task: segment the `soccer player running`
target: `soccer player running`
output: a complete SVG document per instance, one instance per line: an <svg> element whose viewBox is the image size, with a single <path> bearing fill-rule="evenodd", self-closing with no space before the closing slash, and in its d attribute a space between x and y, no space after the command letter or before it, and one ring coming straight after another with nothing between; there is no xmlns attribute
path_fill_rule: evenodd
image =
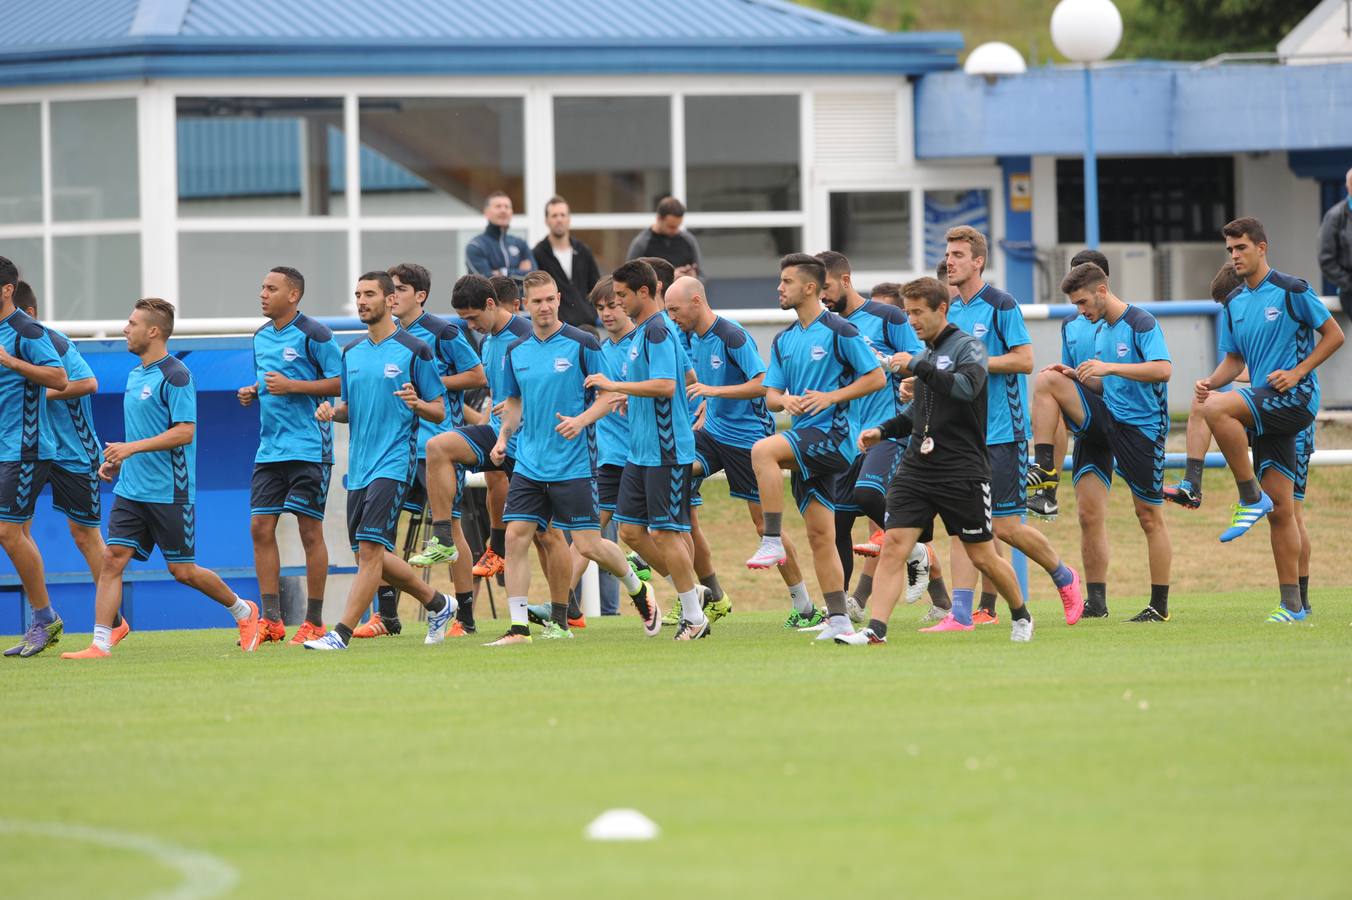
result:
<svg viewBox="0 0 1352 900"><path fill-rule="evenodd" d="M18 574L32 612L31 623L20 643L4 651L5 656L32 658L60 640L64 625L49 601L42 556L28 529L38 496L47 480L57 453L44 392L67 390L69 379L61 359L46 329L15 305L18 269L8 258L0 258L0 356L0 543Z"/></svg>
<svg viewBox="0 0 1352 900"><path fill-rule="evenodd" d="M482 387L487 383L478 354L459 325L425 312L425 304L430 293L431 277L427 269L415 263L401 263L387 270L396 287L392 313L407 332L427 344L432 353L439 377L444 387L445 418L439 424L420 418L418 425L418 459L413 481L402 508L419 516L427 503L427 444L432 437L465 425L464 391ZM457 604L456 618L448 630L448 637L459 637L476 633L473 611L473 577L468 544L460 522L461 512L457 504L453 508L449 530L445 521L433 526L433 536L450 550L450 567ZM385 607L354 631L354 637L364 638L398 634L402 629L398 616L398 594L391 588L382 588L377 602Z"/></svg>
<svg viewBox="0 0 1352 900"><path fill-rule="evenodd" d="M531 272L523 281L526 310L531 319L532 335L516 340L505 352L502 425L491 456L499 463L505 459L508 440L519 433L516 460L505 509L507 562L506 573L511 625L507 633L487 646L514 645L531 642L527 609L531 570L528 554L536 532L553 529L569 532L575 549L623 582L651 637L661 631L660 613L648 585L640 580L617 545L601 537L597 501L595 423L609 412L612 399L586 386L589 376L604 369L600 346L592 335L559 320L560 294L556 283L547 272ZM552 600L550 617L540 636L546 639L572 638L567 607L573 567L566 547L552 547L545 564Z"/></svg>
<svg viewBox="0 0 1352 900"><path fill-rule="evenodd" d="M586 376L585 387L626 395L632 449L621 477L615 519L620 522L620 535L631 548L650 535L654 561L669 573L681 604L681 617L674 640L698 640L710 634L710 622L703 609L686 532L690 529L691 464L694 459L694 442L684 394L683 354L657 303L657 276L647 262L629 261L611 273L615 295L636 325L628 352L628 373L615 380L598 371Z"/></svg>
<svg viewBox="0 0 1352 900"><path fill-rule="evenodd" d="M785 564L787 555L782 537L783 497L782 470L792 471L791 489L807 532L819 587L823 594L828 620L815 639L826 640L852 632L845 601L844 571L835 541L836 486L840 475L849 469L857 454L858 418L852 411L853 403L882 389L888 381L883 369L856 327L825 308L821 300L827 272L821 262L808 254L794 253L780 260L779 307L794 310L798 320L774 337L768 371L764 379L769 409L788 412L793 419L789 431L764 437L752 447L752 460L763 508L764 528L760 547L747 562L748 568L761 569ZM807 621L816 616L809 599L795 598L796 612Z"/></svg>
<svg viewBox="0 0 1352 900"><path fill-rule="evenodd" d="M1233 474L1240 495L1229 526L1219 537L1225 543L1240 537L1265 516L1269 519L1270 536L1280 592L1280 604L1266 619L1272 623L1292 623L1307 617L1300 599L1298 572L1301 540L1294 512L1294 487L1299 466L1297 438L1312 424L1321 399L1316 369L1344 343L1344 333L1306 281L1273 270L1267 263L1267 235L1259 220L1247 217L1234 220L1221 229L1236 272L1246 282L1231 295L1220 318L1220 349L1225 355L1212 374L1196 383L1195 391L1209 426ZM1251 379L1250 386L1225 393L1219 391L1247 366ZM1248 453L1246 430L1252 434L1252 461Z"/></svg>
<svg viewBox="0 0 1352 900"><path fill-rule="evenodd" d="M369 271L358 279L355 294L358 316L368 333L343 349L341 369L341 400L336 407L325 399L315 410L317 420L349 423L347 522L349 539L359 567L351 583L344 613L332 630L304 644L307 649L325 651L346 650L361 617L382 581L414 597L428 611L427 645L442 642L456 603L418 578L410 564L393 552L400 511L416 467L418 420L442 421L446 414L443 388L430 347L399 327L391 312L397 294L392 278L383 271Z"/></svg>
<svg viewBox="0 0 1352 900"><path fill-rule="evenodd" d="M332 424L315 419L316 406L325 398L338 395L341 352L329 328L298 310L306 286L302 273L291 267L275 267L264 277L259 296L262 312L270 321L255 332L252 343L256 382L237 390L238 402L246 407L258 401L260 413L260 437L251 484L251 535L262 608L260 643L285 641L280 595L280 553L275 532L282 513L294 514L306 560L307 601L305 619L288 644L299 645L323 635L322 609L329 561L323 526L333 455Z"/></svg>
<svg viewBox="0 0 1352 900"><path fill-rule="evenodd" d="M872 617L865 630L836 636L836 643L859 646L885 643L889 617L905 585L905 563L916 544L932 539L934 516L940 516L948 533L962 542L973 565L994 584L1009 605L1012 620L1011 641L1028 642L1033 636L1033 620L1022 599L1016 575L1008 562L999 557L993 544L991 462L986 446L988 406L985 395L989 384L985 343L951 324L946 286L928 276L903 285L902 296L911 326L927 347L916 356L904 352L897 358L903 374L916 376L911 413L899 415L879 428L868 429L859 436L860 448L874 446L884 439L911 435L904 457L889 486L885 517L885 535L876 576Z"/></svg>
<svg viewBox="0 0 1352 900"><path fill-rule="evenodd" d="M1155 318L1141 308L1127 304L1111 292L1106 274L1092 262L1074 267L1061 282L1061 289L1089 322L1097 324L1093 355L1073 368L1065 363L1049 366L1039 373L1034 407L1035 457L1043 471L1051 471L1055 420L1062 416L1076 435L1073 478L1079 510L1085 571L1091 591L1085 615L1105 617L1108 553L1106 506L1114 470L1131 489L1136 517L1146 539L1151 583L1150 605L1128 621L1141 623L1169 621L1168 597L1172 551L1163 509L1163 473L1169 422L1166 387L1173 369L1161 328Z"/></svg>
<svg viewBox="0 0 1352 900"><path fill-rule="evenodd" d="M114 504L109 518L107 542L95 599L95 624L92 644L83 651L62 654L62 659L95 659L108 657L113 643L113 626L122 602L123 574L132 557L144 562L158 545L171 575L179 582L198 591L228 610L237 624L241 651L254 652L259 640L260 618L257 604L239 598L215 572L195 564L196 413L196 389L189 369L166 350L174 327L175 307L161 298L138 299L123 331L129 351L139 357L141 363L128 374L124 395L125 441L108 443L97 475L105 481L117 480Z"/></svg>
<svg viewBox="0 0 1352 900"><path fill-rule="evenodd" d="M948 309L949 322L986 343L989 374L987 440L991 469L992 510L996 537L1018 549L1050 575L1062 601L1067 624L1076 624L1084 607L1079 573L1063 562L1045 535L1022 521L1026 501L1027 429L1026 375L1033 370L1033 349L1016 299L983 280L988 243L982 234L969 226L959 226L948 231L946 254L949 288L956 290ZM978 578L957 543L953 545L954 592L952 613L926 632L970 631L974 625L997 622L994 605L972 616L972 602Z"/></svg>
<svg viewBox="0 0 1352 900"><path fill-rule="evenodd" d="M765 532L758 484L751 462L751 449L757 441L775 432L775 424L764 399L766 391L763 383L766 368L753 337L739 324L713 313L704 287L695 277L681 276L666 292L666 312L689 336L696 381L687 386L687 396L701 400L705 406L702 424L694 429L695 461L692 471L697 482L719 471L726 471L729 495L745 501L758 535ZM824 623L824 613L813 607L792 542L784 540L786 561L778 567L789 592L792 610L786 627L802 627ZM800 607L814 608L813 615L804 618L796 611Z"/></svg>

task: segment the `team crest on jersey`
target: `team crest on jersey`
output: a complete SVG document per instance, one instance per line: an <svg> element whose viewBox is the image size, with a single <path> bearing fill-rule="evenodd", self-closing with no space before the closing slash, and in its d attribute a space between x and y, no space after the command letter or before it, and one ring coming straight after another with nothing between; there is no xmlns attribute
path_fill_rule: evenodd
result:
<svg viewBox="0 0 1352 900"><path fill-rule="evenodd" d="M948 370L952 365L952 360L950 356L946 355L938 355L935 361L936 368L940 370Z"/></svg>
<svg viewBox="0 0 1352 900"><path fill-rule="evenodd" d="M402 371L397 363L386 363L384 366L384 377L390 379L399 377Z"/></svg>
<svg viewBox="0 0 1352 900"><path fill-rule="evenodd" d="M810 354L813 361L820 361L826 357L827 353L824 347L817 345L811 348Z"/></svg>
<svg viewBox="0 0 1352 900"><path fill-rule="evenodd" d="M152 393L152 391L149 385L146 385L142 387L140 394L140 399L145 400L149 399Z"/></svg>
<svg viewBox="0 0 1352 900"><path fill-rule="evenodd" d="M984 338L988 331L987 326L983 323L975 323L972 330L973 337Z"/></svg>
<svg viewBox="0 0 1352 900"><path fill-rule="evenodd" d="M1118 359L1127 357L1129 348L1125 342L1119 342L1116 347L1116 351Z"/></svg>
<svg viewBox="0 0 1352 900"><path fill-rule="evenodd" d="M1265 308L1264 313L1266 321L1271 322L1275 322L1280 315L1279 309L1275 307L1270 306Z"/></svg>
<svg viewBox="0 0 1352 900"><path fill-rule="evenodd" d="M283 359L288 362L297 360L300 356L299 352L294 347L285 347L282 353Z"/></svg>
<svg viewBox="0 0 1352 900"><path fill-rule="evenodd" d="M629 360L636 360L639 354L639 348L636 346L632 346L629 352Z"/></svg>
<svg viewBox="0 0 1352 900"><path fill-rule="evenodd" d="M553 362L553 368L556 373L561 373L565 372L572 367L572 363L568 359L561 357L556 357Z"/></svg>
<svg viewBox="0 0 1352 900"><path fill-rule="evenodd" d="M716 370L721 368L723 365L723 360L718 354L711 354L710 359L710 364L711 368Z"/></svg>

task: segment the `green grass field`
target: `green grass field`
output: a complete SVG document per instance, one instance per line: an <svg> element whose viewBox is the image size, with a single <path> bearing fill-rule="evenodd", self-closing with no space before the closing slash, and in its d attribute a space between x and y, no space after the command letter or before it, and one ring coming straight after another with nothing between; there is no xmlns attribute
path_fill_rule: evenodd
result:
<svg viewBox="0 0 1352 900"><path fill-rule="evenodd" d="M572 642L493 650L461 641L425 648L418 632L324 656L272 645L247 658L233 647L233 631L135 633L104 663L3 660L4 786L0 790L0 882L22 897L139 897L173 888L179 873L139 851L32 833L34 823L69 823L149 838L209 854L238 873L232 896L718 897L853 896L1347 896L1352 835L1352 606L1343 590L1315 590L1313 625L1263 625L1268 592L1177 597L1186 614L1159 628L1091 620L1067 629L1052 603L1037 601L1035 642L1014 646L1005 621L971 635L921 636L912 630L920 608L899 609L887 648L823 647L779 628L779 612L738 612L695 646L644 638L632 616L594 622ZM662 826L661 838L648 844L596 844L582 839L586 822L611 807L637 807ZM57 649L84 647L85 637L71 635Z"/></svg>

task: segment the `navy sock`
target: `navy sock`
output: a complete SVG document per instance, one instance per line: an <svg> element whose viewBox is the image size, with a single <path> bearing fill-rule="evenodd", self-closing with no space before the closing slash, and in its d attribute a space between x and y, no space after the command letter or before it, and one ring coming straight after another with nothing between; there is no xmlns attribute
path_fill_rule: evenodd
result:
<svg viewBox="0 0 1352 900"><path fill-rule="evenodd" d="M322 626L322 616L323 598L307 598L307 602L306 621L316 626Z"/></svg>
<svg viewBox="0 0 1352 900"><path fill-rule="evenodd" d="M1051 574L1052 580L1057 588L1065 587L1073 583L1074 579L1074 573L1062 562L1058 562L1057 567Z"/></svg>
<svg viewBox="0 0 1352 900"><path fill-rule="evenodd" d="M1187 458L1185 464L1185 471L1184 480L1188 482L1193 489L1194 494L1200 494L1201 488L1204 460L1197 458Z"/></svg>
<svg viewBox="0 0 1352 900"><path fill-rule="evenodd" d="M474 627L475 623L473 607L473 592L456 592L456 599L458 604L456 618L465 626L470 628Z"/></svg>
<svg viewBox="0 0 1352 900"><path fill-rule="evenodd" d="M1011 616L1013 620L1020 621L1031 619L1031 615L1028 610L1027 605L1023 604L1017 609L1011 611Z"/></svg>
<svg viewBox="0 0 1352 900"><path fill-rule="evenodd" d="M490 548L499 556L505 558L505 528L493 528L490 534Z"/></svg>
<svg viewBox="0 0 1352 900"><path fill-rule="evenodd" d="M1049 473L1056 471L1056 466L1054 460L1054 448L1052 444L1035 444L1034 448L1035 454L1035 464L1045 471Z"/></svg>
<svg viewBox="0 0 1352 900"><path fill-rule="evenodd" d="M970 589L953 589L952 594L952 604L951 615L961 624L972 625L972 607L975 591Z"/></svg>
<svg viewBox="0 0 1352 900"><path fill-rule="evenodd" d="M54 607L49 605L41 609L35 609L32 614L34 623L41 625L49 625L56 621L57 616Z"/></svg>
<svg viewBox="0 0 1352 900"><path fill-rule="evenodd" d="M121 627L123 622L123 618L120 612L116 613L111 627L116 628ZM1308 578L1305 579L1308 581Z"/></svg>

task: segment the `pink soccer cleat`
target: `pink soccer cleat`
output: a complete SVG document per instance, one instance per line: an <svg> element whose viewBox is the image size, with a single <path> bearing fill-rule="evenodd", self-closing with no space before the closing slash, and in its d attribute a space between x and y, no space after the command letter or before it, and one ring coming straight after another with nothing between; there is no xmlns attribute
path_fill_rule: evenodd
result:
<svg viewBox="0 0 1352 900"><path fill-rule="evenodd" d="M957 632L973 631L975 626L958 622L955 617L950 614L935 625L925 628L920 629L921 633Z"/></svg>
<svg viewBox="0 0 1352 900"><path fill-rule="evenodd" d="M1080 574L1072 567L1068 567L1074 576L1071 584L1057 589L1064 607L1066 624L1075 625L1080 619L1084 611L1083 584Z"/></svg>

